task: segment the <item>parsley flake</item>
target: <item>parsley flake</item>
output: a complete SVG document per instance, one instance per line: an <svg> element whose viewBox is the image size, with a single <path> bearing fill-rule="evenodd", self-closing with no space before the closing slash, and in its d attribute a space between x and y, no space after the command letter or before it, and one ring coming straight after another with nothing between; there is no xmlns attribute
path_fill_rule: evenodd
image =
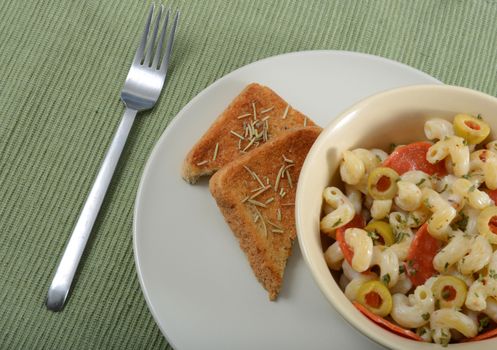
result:
<svg viewBox="0 0 497 350"><path fill-rule="evenodd" d="M421 225L420 224L420 219L417 217L413 215L412 214L412 218L417 226Z"/></svg>
<svg viewBox="0 0 497 350"><path fill-rule="evenodd" d="M382 277L382 282L386 285L388 285L389 284L391 279L389 274L388 273L383 276Z"/></svg>
<svg viewBox="0 0 497 350"><path fill-rule="evenodd" d="M421 186L426 180L427 179L423 178L415 185L417 186Z"/></svg>
<svg viewBox="0 0 497 350"><path fill-rule="evenodd" d="M416 275L417 271L414 267L414 261L412 260L408 260L407 263L408 267L407 270L407 274L411 276L412 276Z"/></svg>
<svg viewBox="0 0 497 350"><path fill-rule="evenodd" d="M342 219L340 217L335 223L334 222L332 226L333 228L336 227L342 223Z"/></svg>
<svg viewBox="0 0 497 350"><path fill-rule="evenodd" d="M376 232L372 231L367 231L367 235L374 241L378 240L379 238L378 234Z"/></svg>
<svg viewBox="0 0 497 350"><path fill-rule="evenodd" d="M402 241L407 234L406 232L397 232L395 235L395 242L398 243Z"/></svg>
<svg viewBox="0 0 497 350"><path fill-rule="evenodd" d="M490 321L489 317L485 316L479 320L479 326L478 331L480 332L488 326Z"/></svg>
<svg viewBox="0 0 497 350"><path fill-rule="evenodd" d="M466 231L468 223L468 216L462 212L458 214L460 218L454 223L450 226L455 230L459 229L460 230L464 232L465 231Z"/></svg>
<svg viewBox="0 0 497 350"><path fill-rule="evenodd" d="M448 334L443 330L442 329L441 335L439 339L440 343L443 347L447 347L449 343L450 339L450 335Z"/></svg>

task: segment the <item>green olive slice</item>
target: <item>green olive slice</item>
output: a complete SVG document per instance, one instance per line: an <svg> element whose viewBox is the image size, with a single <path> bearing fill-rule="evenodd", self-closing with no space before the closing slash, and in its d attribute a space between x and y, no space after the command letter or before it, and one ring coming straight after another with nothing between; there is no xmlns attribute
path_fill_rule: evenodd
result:
<svg viewBox="0 0 497 350"><path fill-rule="evenodd" d="M489 135L490 131L489 125L480 119L471 116L466 114L459 114L454 117L454 122L453 122L455 134L465 139L468 143L473 144L477 144L481 142Z"/></svg>
<svg viewBox="0 0 497 350"><path fill-rule="evenodd" d="M432 286L432 291L436 299L438 299L440 303L440 308L458 308L462 307L465 301L467 293L467 287L464 281L456 277L452 276L439 276Z"/></svg>
<svg viewBox="0 0 497 350"><path fill-rule="evenodd" d="M393 231L389 223L383 221L379 221L373 220L364 228L365 231L374 233L375 234L380 236L383 240L384 245L389 246L395 243L395 241ZM374 243L377 240L373 240Z"/></svg>
<svg viewBox="0 0 497 350"><path fill-rule="evenodd" d="M375 199L381 200L392 199L396 195L397 191L397 182L400 177L395 170L387 167L378 167L372 170L368 178L368 191L371 196Z"/></svg>
<svg viewBox="0 0 497 350"><path fill-rule="evenodd" d="M384 284L380 282L375 280L371 280L366 282L362 284L358 291L356 299L359 303L378 316L385 317L391 312L393 303L392 301L392 297L388 289Z"/></svg>

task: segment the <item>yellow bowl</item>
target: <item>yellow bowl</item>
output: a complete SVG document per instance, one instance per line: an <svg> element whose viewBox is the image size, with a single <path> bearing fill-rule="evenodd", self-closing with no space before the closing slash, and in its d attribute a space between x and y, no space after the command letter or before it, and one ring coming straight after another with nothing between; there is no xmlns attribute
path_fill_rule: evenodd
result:
<svg viewBox="0 0 497 350"><path fill-rule="evenodd" d="M420 85L392 90L366 98L344 112L325 128L311 149L304 163L299 179L296 200L296 223L299 243L305 260L314 278L324 295L345 320L374 341L391 349L441 349L440 345L420 342L401 337L379 326L361 314L345 296L332 276L326 264L321 244L319 227L323 189L331 184L339 184L338 168L343 151L359 147L387 149L391 143L402 144L426 139L423 131L424 121L434 117L452 118L457 113L481 114L493 131L489 137L495 139L497 128L497 98L472 90L459 87L439 85ZM497 348L497 338L487 340L449 345L450 348L479 350Z"/></svg>

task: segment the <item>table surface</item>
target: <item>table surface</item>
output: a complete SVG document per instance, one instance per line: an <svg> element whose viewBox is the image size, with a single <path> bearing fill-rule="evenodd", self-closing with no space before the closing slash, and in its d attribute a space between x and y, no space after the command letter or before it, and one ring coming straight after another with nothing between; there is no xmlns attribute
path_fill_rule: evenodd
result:
<svg viewBox="0 0 497 350"><path fill-rule="evenodd" d="M208 85L232 70L262 58L286 52L315 49L351 50L383 56L415 67L448 84L465 86L497 96L497 0L396 0L290 1L248 0L172 1L165 4L181 9L182 14L174 49L171 74L166 88L156 108L140 117L133 129L95 227L65 311L58 313L47 312L44 301L51 277L123 111L119 94L141 32L149 1L129 0L93 0L79 1L57 0L1 0L0 43L0 257L0 341L4 349L159 349L170 348L149 314L138 283L132 252L132 215L137 188L143 168L152 148L167 125L187 102Z"/></svg>

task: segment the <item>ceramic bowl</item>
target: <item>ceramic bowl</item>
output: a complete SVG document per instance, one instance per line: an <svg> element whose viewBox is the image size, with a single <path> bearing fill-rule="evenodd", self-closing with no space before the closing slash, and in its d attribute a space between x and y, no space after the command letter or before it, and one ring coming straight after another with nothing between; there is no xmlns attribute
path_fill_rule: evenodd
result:
<svg viewBox="0 0 497 350"><path fill-rule="evenodd" d="M343 151L359 147L388 149L390 143L403 144L426 139L423 130L425 121L436 116L451 119L457 113L481 114L493 131L490 137L495 140L497 128L497 98L472 90L459 87L440 85L420 85L391 90L366 98L353 106L334 119L332 123L325 128L311 149L304 163L299 179L296 201L296 222L299 242L303 256L314 278L325 297L347 322L374 341L391 349L441 349L440 345L415 341L397 335L379 326L361 314L346 297L333 277L325 262L320 236L319 225L321 214L323 189L331 184L344 188L339 179L338 169ZM450 344L448 348L479 350L497 348L497 338L480 341L456 344Z"/></svg>

